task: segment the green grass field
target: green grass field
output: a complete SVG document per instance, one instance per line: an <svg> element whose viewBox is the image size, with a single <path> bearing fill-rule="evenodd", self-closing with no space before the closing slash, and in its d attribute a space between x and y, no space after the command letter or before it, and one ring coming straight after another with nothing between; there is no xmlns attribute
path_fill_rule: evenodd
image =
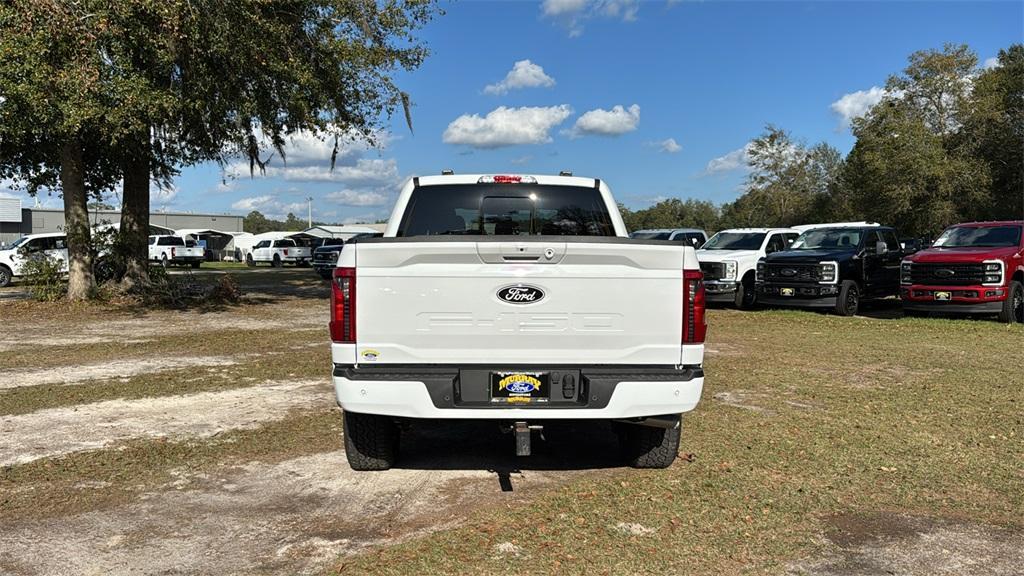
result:
<svg viewBox="0 0 1024 576"><path fill-rule="evenodd" d="M1019 531L1024 504L1023 377L1024 329L973 320L840 318L813 313L712 311L703 402L685 418L681 456L670 469L659 471L617 470L532 496L528 504L479 513L460 527L346 561L336 569L342 574L676 574L781 573L793 562L824 551L822 535L834 530L837 519L912 516L996 525ZM619 523L639 524L651 532L639 535L622 534ZM511 555L494 552L501 543L511 543Z"/></svg>
<svg viewBox="0 0 1024 576"><path fill-rule="evenodd" d="M210 311L141 310L116 305L68 305L55 317L51 305L24 301L2 305L12 336L0 343L7 372L0 390L0 418L60 423L59 416L121 402L128 415L151 400L175 402L274 382L319 381L323 398L306 408L276 412L246 428L227 422L223 431L210 437L136 435L111 444L0 467L0 524L18 531L9 542L0 530L0 550L37 537L46 545L53 525L119 531L133 522L140 502L170 502L184 492L210 490L235 531L257 521L265 527L263 540L239 541L231 550L250 560L238 572L290 573L322 569L339 574L860 574L886 571L803 571L809 561L849 552L851 534L900 542L915 535L925 548L908 558L941 560L956 573L1013 575L1024 560L1024 445L1024 372L1021 368L1024 328L986 320L900 318L898 308L883 308L873 317L844 318L800 311L710 311L704 395L697 409L684 418L680 458L667 470L591 467L572 443L596 444L583 452L611 453L617 449L610 437L580 437L553 443L543 460L512 460L509 438L477 439L421 434L404 449L429 448L420 464L381 473L353 473L343 463L340 417L329 385L328 286L306 268L237 275L246 297L243 304ZM288 485L240 492L227 499L211 486L232 485L243 471L260 465L287 479L301 462L311 492L300 497ZM222 556L205 547L222 527L194 525L187 508L179 520L190 547L206 551L188 567L197 572L224 572L224 564L202 564ZM20 384L17 379L54 370L81 375L109 362L141 363L139 371L122 376L98 375L71 383ZM346 552L324 547L314 563L298 552L276 568L267 568L273 542L359 542ZM129 549L78 545L76 559L116 557L142 572L159 568ZM31 451L39 442L8 427L0 451ZM0 554L0 572L40 565L40 559ZM513 461L514 493L503 493L495 476ZM161 546L168 534L156 529L136 535L140 542ZM160 358L194 357L193 365L162 368ZM943 542L929 526L975 537ZM995 542L1010 548L1010 560L984 546ZM109 524L90 524L91 513L112 515ZM459 460L464 443L474 444L475 458ZM329 471L312 464L321 456L335 463ZM933 574L934 565L894 573ZM338 501L320 493L360 494ZM231 360L229 364L203 364L204 358ZM1007 570L987 569L1002 557ZM118 420L103 423L116 432Z"/></svg>

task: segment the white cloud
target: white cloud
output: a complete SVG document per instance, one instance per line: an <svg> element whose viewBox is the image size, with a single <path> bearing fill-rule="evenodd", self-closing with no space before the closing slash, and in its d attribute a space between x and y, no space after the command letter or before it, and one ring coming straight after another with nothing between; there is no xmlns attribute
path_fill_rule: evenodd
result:
<svg viewBox="0 0 1024 576"><path fill-rule="evenodd" d="M844 127L849 126L853 119L864 116L870 109L881 101L887 94L886 89L876 86L874 86L868 90L862 90L843 95L840 99L834 102L830 106L831 110L839 116Z"/></svg>
<svg viewBox="0 0 1024 576"><path fill-rule="evenodd" d="M527 164L531 161L533 157L529 155L523 155L525 156L518 157L510 160L509 162L514 165L523 165Z"/></svg>
<svg viewBox="0 0 1024 576"><path fill-rule="evenodd" d="M555 80L544 72L543 67L528 60L515 61L512 69L508 72L503 80L495 84L488 85L484 89L484 94L500 95L505 94L510 90L535 87L551 87L555 85Z"/></svg>
<svg viewBox="0 0 1024 576"><path fill-rule="evenodd" d="M559 16L581 12L588 5L588 0L543 0L541 7L543 15L548 16Z"/></svg>
<svg viewBox="0 0 1024 576"><path fill-rule="evenodd" d="M151 202L161 204L171 204L177 196L179 191L173 183L167 187L163 187L153 184L150 190L150 198Z"/></svg>
<svg viewBox="0 0 1024 576"><path fill-rule="evenodd" d="M983 65L983 69L987 70L999 67L1000 65L998 57L990 57L984 61Z"/></svg>
<svg viewBox="0 0 1024 576"><path fill-rule="evenodd" d="M665 153L673 154L681 151L682 147L676 142L674 138L669 138L655 143L659 150Z"/></svg>
<svg viewBox="0 0 1024 576"><path fill-rule="evenodd" d="M251 197L243 198L235 202L231 206L232 209L245 212L256 211L260 212L265 216L272 219L285 219L289 213L296 214L300 219L304 219L309 205L305 201L291 202L284 202L273 195L261 195Z"/></svg>
<svg viewBox="0 0 1024 576"><path fill-rule="evenodd" d="M390 203L390 199L384 192L371 190L361 191L346 189L327 194L326 198L339 204L346 206L354 206L358 207L369 206L382 206Z"/></svg>
<svg viewBox="0 0 1024 576"><path fill-rule="evenodd" d="M749 143L742 148L730 152L722 156L713 159L709 161L705 169L705 174L712 174L728 172L738 170L745 170L749 167L747 165L748 153L750 145Z"/></svg>
<svg viewBox="0 0 1024 576"><path fill-rule="evenodd" d="M277 166L273 158L265 167L265 171L261 174L259 170L254 172L255 177L279 178L287 181L310 182L343 182L355 185L367 185L395 183L400 179L396 159L366 159L360 158L352 165L336 166L334 170L330 169L329 162L300 166ZM249 176L249 163L239 162L227 167L227 173L233 177Z"/></svg>
<svg viewBox="0 0 1024 576"><path fill-rule="evenodd" d="M577 137L585 135L617 136L637 129L640 119L640 107L636 103L627 109L620 105L614 106L611 110L597 109L586 112L578 118L573 127L568 133L572 137Z"/></svg>
<svg viewBox="0 0 1024 576"><path fill-rule="evenodd" d="M364 158L372 150L383 151L394 138L387 132L379 131L371 135L377 146L373 146L356 132L345 133L339 139L334 171L331 168L331 158L334 147L334 136L327 133L299 132L285 137L284 158L274 151L266 137L260 138L261 159L266 162L263 171L257 165L252 172L252 176L262 176L290 181L317 182L375 183L394 182L398 180L397 162L393 159ZM217 192L229 192L233 186L232 179L250 176L250 165L248 159L241 159L228 165L224 172L227 183L218 184Z"/></svg>
<svg viewBox="0 0 1024 576"><path fill-rule="evenodd" d="M272 202L273 202L273 196L267 195L259 196L243 198L235 202L231 205L232 209L247 211L257 210Z"/></svg>
<svg viewBox="0 0 1024 576"><path fill-rule="evenodd" d="M567 105L546 107L525 107L517 108L499 107L482 117L476 114L459 116L449 124L443 135L443 142L450 144L462 144L478 148L496 148L524 144L539 144L551 142L550 130L561 123L572 114L572 109Z"/></svg>
<svg viewBox="0 0 1024 576"><path fill-rule="evenodd" d="M624 21L630 22L636 20L638 9L639 11L639 0L605 0L597 3L597 8L602 15L611 18L620 18Z"/></svg>
<svg viewBox="0 0 1024 576"><path fill-rule="evenodd" d="M583 24L586 20L597 17L621 20L627 22L636 21L640 3L639 0L544 0L541 5L541 13L543 17L553 19L568 30L570 37L577 37L583 34L584 28Z"/></svg>

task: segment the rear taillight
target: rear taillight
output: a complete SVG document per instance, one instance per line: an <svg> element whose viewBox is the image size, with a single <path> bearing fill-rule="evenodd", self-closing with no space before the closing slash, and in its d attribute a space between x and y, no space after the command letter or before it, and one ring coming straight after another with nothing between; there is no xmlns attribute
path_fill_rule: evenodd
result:
<svg viewBox="0 0 1024 576"><path fill-rule="evenodd" d="M176 248L172 247L171 250L171 257L172 259L176 257Z"/></svg>
<svg viewBox="0 0 1024 576"><path fill-rule="evenodd" d="M356 339L355 307L356 295L356 269L351 267L336 268L333 273L332 283L331 304L332 314L330 324L330 330L332 341L340 343L355 343Z"/></svg>
<svg viewBox="0 0 1024 576"><path fill-rule="evenodd" d="M288 256L288 249L284 249L283 251L283 255L286 256Z"/></svg>
<svg viewBox="0 0 1024 576"><path fill-rule="evenodd" d="M682 326L682 344L695 344L704 342L707 330L705 315L705 291L702 272L698 270L685 270L683 278L683 303Z"/></svg>

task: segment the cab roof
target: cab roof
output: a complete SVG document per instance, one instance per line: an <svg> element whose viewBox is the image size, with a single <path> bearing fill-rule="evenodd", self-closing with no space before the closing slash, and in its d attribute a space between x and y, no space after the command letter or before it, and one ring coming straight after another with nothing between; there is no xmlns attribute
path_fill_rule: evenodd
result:
<svg viewBox="0 0 1024 576"><path fill-rule="evenodd" d="M949 227L985 227L1008 226L1024 226L1024 220L1017 220L1015 221L1007 220L1005 221L984 221L961 223L952 225Z"/></svg>
<svg viewBox="0 0 1024 576"><path fill-rule="evenodd" d="M768 228L747 227L743 228L732 228L720 230L719 233L726 232L753 233L774 233L781 232L800 233L799 230L792 228Z"/></svg>

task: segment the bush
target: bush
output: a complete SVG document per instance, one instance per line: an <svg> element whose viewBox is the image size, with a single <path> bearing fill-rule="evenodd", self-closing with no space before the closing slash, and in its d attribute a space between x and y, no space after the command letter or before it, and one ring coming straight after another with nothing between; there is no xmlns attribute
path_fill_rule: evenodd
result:
<svg viewBox="0 0 1024 576"><path fill-rule="evenodd" d="M29 286L30 293L37 301L52 302L63 299L67 293L67 282L65 277L64 266L62 261L42 253L36 253L27 258L22 270L24 284Z"/></svg>
<svg viewBox="0 0 1024 576"><path fill-rule="evenodd" d="M226 274L219 277L218 281L213 287L209 295L209 299L218 302L235 304L241 300L242 292L235 276L231 274Z"/></svg>

